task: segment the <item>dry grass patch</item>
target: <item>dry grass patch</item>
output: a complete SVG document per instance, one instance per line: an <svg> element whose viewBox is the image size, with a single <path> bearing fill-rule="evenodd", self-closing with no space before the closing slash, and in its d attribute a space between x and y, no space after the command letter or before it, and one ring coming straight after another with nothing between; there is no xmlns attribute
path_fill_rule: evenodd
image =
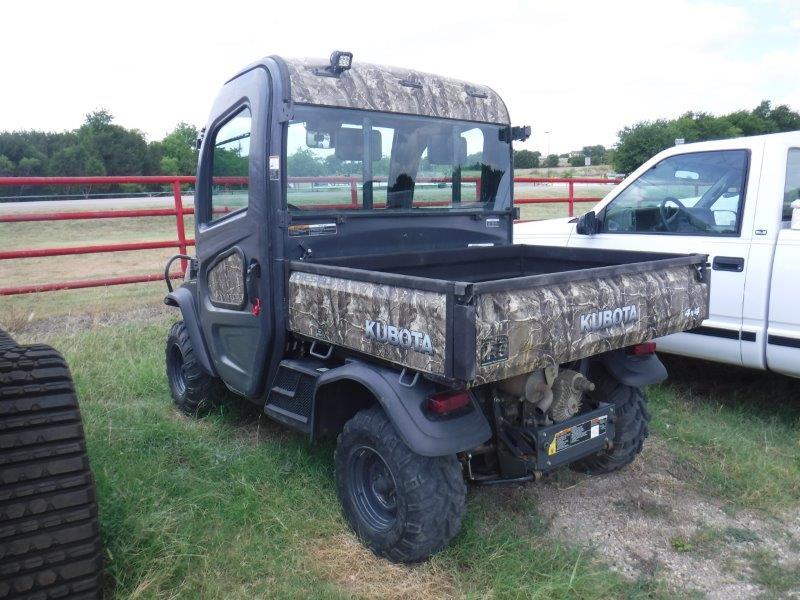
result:
<svg viewBox="0 0 800 600"><path fill-rule="evenodd" d="M340 533L328 538L314 541L306 550L314 565L314 568L321 577L358 597L367 598L382 598L413 600L463 597L456 587L451 575L439 567L437 562L433 561L418 565L399 565L377 557L360 543L355 536L349 533Z"/></svg>

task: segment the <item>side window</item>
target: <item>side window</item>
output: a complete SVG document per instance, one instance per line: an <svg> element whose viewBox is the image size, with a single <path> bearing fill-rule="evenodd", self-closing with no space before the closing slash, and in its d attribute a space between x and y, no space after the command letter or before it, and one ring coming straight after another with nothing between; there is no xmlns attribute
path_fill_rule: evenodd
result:
<svg viewBox="0 0 800 600"><path fill-rule="evenodd" d="M744 149L690 153L666 158L648 170L618 195L606 208L602 217L602 231L609 233L630 233L704 235L733 235L738 233L744 201L748 154Z"/></svg>
<svg viewBox="0 0 800 600"><path fill-rule="evenodd" d="M212 181L210 199L210 223L230 212L246 208L248 204L248 183L251 125L251 112L246 106L218 128L213 138L212 171Z"/></svg>
<svg viewBox="0 0 800 600"><path fill-rule="evenodd" d="M800 199L800 148L790 148L788 154L783 209L783 221L791 221L792 217L792 211L791 204L796 200Z"/></svg>

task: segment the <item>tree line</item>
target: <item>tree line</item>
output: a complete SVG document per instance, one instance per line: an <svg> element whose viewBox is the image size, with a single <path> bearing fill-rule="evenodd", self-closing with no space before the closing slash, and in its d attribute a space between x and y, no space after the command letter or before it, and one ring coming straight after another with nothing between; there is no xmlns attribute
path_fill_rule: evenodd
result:
<svg viewBox="0 0 800 600"><path fill-rule="evenodd" d="M162 140L149 142L139 129L129 129L113 123L113 115L105 109L87 114L83 124L75 130L62 132L24 131L0 131L0 176L87 176L120 175L195 175L198 158L195 143L198 133L195 127L186 123L180 123ZM0 188L0 195L13 195L17 192L9 188ZM139 186L126 186L129 192Z"/></svg>
<svg viewBox="0 0 800 600"><path fill-rule="evenodd" d="M181 122L162 140L148 141L140 130L126 128L114 123L112 114L105 109L87 114L83 124L75 130L63 132L26 131L0 132L0 176L174 175L195 175L197 163L197 127ZM688 112L675 119L661 119L637 122L620 130L615 148L606 148L602 145L584 146L581 150L559 155L542 156L539 151L519 150L514 151L514 168L557 167L561 158L571 166L583 166L587 157L591 159L591 164L611 164L616 172L630 173L655 154L675 144L677 139L683 139L686 143L751 135L800 130L800 114L786 105L772 106L771 102L765 100L752 110L741 110L717 116L697 111ZM323 160L311 152L300 149L289 156L289 171L295 175L349 175L361 171L358 164L329 157ZM389 158L384 157L372 165L375 175L387 175ZM479 170L479 155L472 155L467 158L467 170L473 161ZM0 196L16 193L9 188L0 188ZM137 186L126 186L128 192ZM425 164L424 169L435 167Z"/></svg>
<svg viewBox="0 0 800 600"><path fill-rule="evenodd" d="M545 157L538 151L518 150L514 152L514 167L521 168L557 167L562 158L572 167L583 166L587 157L591 159L591 165L604 164L611 165L617 173L630 173L654 155L672 146L681 138L685 143L800 130L800 114L786 105L773 106L770 101L765 100L752 110L741 110L718 116L699 111L690 111L675 119L661 119L639 122L625 127L618 132L618 142L614 148L608 149L601 145L585 146L580 150L558 155L553 153Z"/></svg>

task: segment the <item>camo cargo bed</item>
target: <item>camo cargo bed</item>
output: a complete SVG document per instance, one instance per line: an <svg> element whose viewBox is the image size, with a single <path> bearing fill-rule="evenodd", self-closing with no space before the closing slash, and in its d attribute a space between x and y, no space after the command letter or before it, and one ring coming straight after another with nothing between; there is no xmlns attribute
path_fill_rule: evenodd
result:
<svg viewBox="0 0 800 600"><path fill-rule="evenodd" d="M446 379L475 385L641 343L654 338L695 328L708 316L709 274L706 255L686 255L517 245L439 251L331 258L314 261L289 262L288 301L288 328L295 334Z"/></svg>

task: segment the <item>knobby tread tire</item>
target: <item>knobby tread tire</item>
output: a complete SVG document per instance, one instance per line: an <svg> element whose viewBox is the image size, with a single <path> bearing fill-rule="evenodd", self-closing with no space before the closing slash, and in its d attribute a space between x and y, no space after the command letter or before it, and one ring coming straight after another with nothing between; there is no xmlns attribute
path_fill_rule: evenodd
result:
<svg viewBox="0 0 800 600"><path fill-rule="evenodd" d="M640 388L625 385L617 381L602 365L593 365L588 378L597 386L590 396L592 400L610 403L614 406L614 438L612 447L597 454L586 457L570 465L572 469L588 474L595 475L614 472L630 464L642 450L646 439L649 435L649 423L651 416L648 410L646 396Z"/></svg>
<svg viewBox="0 0 800 600"><path fill-rule="evenodd" d="M98 522L94 483L89 467L81 419L69 369L60 354L50 347L42 345L19 346L4 332L0 330L0 599L96 599L102 596L103 556Z"/></svg>
<svg viewBox="0 0 800 600"><path fill-rule="evenodd" d="M427 457L416 454L407 447L381 408L375 407L361 411L347 423L338 438L335 459L337 492L346 518L358 537L375 553L395 562L411 563L422 561L444 548L458 534L466 509L466 486L461 465L455 456ZM395 478L397 489L398 517L396 526L387 532L377 532L360 518L351 496L347 470L348 454L365 442L379 450Z"/></svg>
<svg viewBox="0 0 800 600"><path fill-rule="evenodd" d="M203 417L216 406L221 403L225 395L225 388L221 380L206 373L198 361L191 342L188 331L183 321L178 321L172 325L167 337L166 350L167 377L169 382L171 395L177 408L186 415L196 417ZM170 366L170 351L177 346L183 358L183 367L185 378L185 390L176 390L169 372Z"/></svg>

